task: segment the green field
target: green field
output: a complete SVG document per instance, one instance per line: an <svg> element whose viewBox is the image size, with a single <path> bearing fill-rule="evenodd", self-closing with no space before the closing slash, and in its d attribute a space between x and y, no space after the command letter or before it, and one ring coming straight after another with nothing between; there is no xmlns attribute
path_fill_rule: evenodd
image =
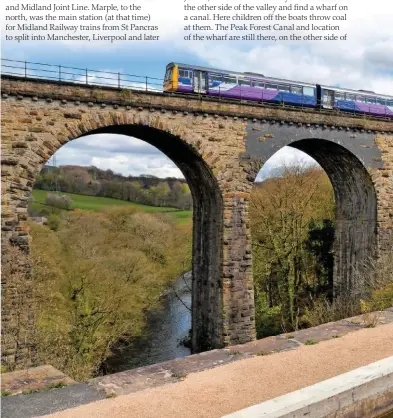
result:
<svg viewBox="0 0 393 418"><path fill-rule="evenodd" d="M117 199L102 197L90 196L67 193L60 193L63 195L67 195L72 199L73 209L100 211L112 206L123 206L134 207L142 211L150 213L161 213L168 212L179 222L186 222L192 218L192 211L188 210L180 211L176 208L164 207L159 207L143 205L132 202ZM48 191L34 189L32 194L35 202L30 204L31 208L38 210L42 209L45 202Z"/></svg>

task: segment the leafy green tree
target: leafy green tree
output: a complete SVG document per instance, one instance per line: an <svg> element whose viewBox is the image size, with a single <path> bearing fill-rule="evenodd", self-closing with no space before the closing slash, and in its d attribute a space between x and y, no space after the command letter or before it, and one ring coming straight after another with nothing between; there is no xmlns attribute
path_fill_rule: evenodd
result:
<svg viewBox="0 0 393 418"><path fill-rule="evenodd" d="M251 212L253 247L255 293L263 298L267 298L269 308L279 307L281 318L281 329L291 331L299 328L304 310L308 303L310 289L316 289L326 279L320 277L316 264L322 260L322 253L318 253L315 247L316 243L309 240L309 246L305 245L309 236L310 224L333 218L334 204L332 187L325 173L321 170L311 167L298 165L293 167L283 167L278 177L268 179L253 190L250 208Z"/></svg>
<svg viewBox="0 0 393 418"><path fill-rule="evenodd" d="M111 348L121 339L129 340L143 333L146 312L160 308L160 297L166 288L178 278L185 269L190 269L191 239L191 230L189 225L176 226L166 216L142 213L133 208L120 207L108 209L105 213L76 211L66 214L56 231L36 224L31 224L33 241L32 251L33 277L39 303L37 307L37 348L39 359L56 367L77 380L82 381L96 374L104 360L111 355Z"/></svg>

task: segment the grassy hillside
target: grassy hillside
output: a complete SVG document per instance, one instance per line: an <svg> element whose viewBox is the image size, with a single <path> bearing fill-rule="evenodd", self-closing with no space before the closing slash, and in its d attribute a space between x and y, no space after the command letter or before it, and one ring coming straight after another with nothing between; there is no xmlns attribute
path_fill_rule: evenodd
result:
<svg viewBox="0 0 393 418"><path fill-rule="evenodd" d="M192 218L192 211L179 211L178 209L169 207L159 207L143 205L132 202L117 199L101 197L81 195L68 193L60 193L63 195L68 195L72 200L74 210L75 209L96 211L100 211L111 206L131 206L137 208L142 211L150 213L160 213L169 212L180 222L186 222ZM48 191L35 189L33 191L33 195L35 202L30 205L35 209L40 209L45 202Z"/></svg>

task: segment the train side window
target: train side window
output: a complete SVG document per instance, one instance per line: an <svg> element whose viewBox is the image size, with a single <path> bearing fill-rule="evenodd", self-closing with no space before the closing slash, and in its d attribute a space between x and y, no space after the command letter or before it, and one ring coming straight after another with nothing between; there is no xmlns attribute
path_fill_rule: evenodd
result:
<svg viewBox="0 0 393 418"><path fill-rule="evenodd" d="M289 93L290 91L290 86L282 85L278 85L278 89L279 91Z"/></svg>
<svg viewBox="0 0 393 418"><path fill-rule="evenodd" d="M221 83L222 81L222 76L218 74L209 74L209 83L211 84L217 82Z"/></svg>
<svg viewBox="0 0 393 418"><path fill-rule="evenodd" d="M302 87L292 86L291 87L291 93L301 95L303 94L303 89Z"/></svg>
<svg viewBox="0 0 393 418"><path fill-rule="evenodd" d="M236 77L224 76L223 78L223 82L227 84L235 84L235 85L237 84L237 80Z"/></svg>
<svg viewBox="0 0 393 418"><path fill-rule="evenodd" d="M349 101L356 101L356 96L352 94L346 94L346 100Z"/></svg>
<svg viewBox="0 0 393 418"><path fill-rule="evenodd" d="M370 104L375 104L376 102L376 98L374 97L367 97L366 100L367 103Z"/></svg>
<svg viewBox="0 0 393 418"><path fill-rule="evenodd" d="M250 80L242 79L238 79L238 84L240 85L251 86L251 82Z"/></svg>
<svg viewBox="0 0 393 418"><path fill-rule="evenodd" d="M186 78L191 78L191 72L187 70L179 70L179 77Z"/></svg>
<svg viewBox="0 0 393 418"><path fill-rule="evenodd" d="M344 100L345 96L345 94L343 93L335 92L335 99L338 100Z"/></svg>
<svg viewBox="0 0 393 418"><path fill-rule="evenodd" d="M315 95L315 91L314 88L310 87L303 87L303 94L307 96L313 96Z"/></svg>
<svg viewBox="0 0 393 418"><path fill-rule="evenodd" d="M266 89L269 90L278 90L278 86L273 84L266 83Z"/></svg>
<svg viewBox="0 0 393 418"><path fill-rule="evenodd" d="M386 101L385 100L381 98L377 98L377 104L381 105L385 105L386 103Z"/></svg>
<svg viewBox="0 0 393 418"><path fill-rule="evenodd" d="M386 104L387 106L392 107L393 107L393 101L387 101Z"/></svg>
<svg viewBox="0 0 393 418"><path fill-rule="evenodd" d="M366 98L363 96L358 96L357 99L357 101L364 103L366 103Z"/></svg>
<svg viewBox="0 0 393 418"><path fill-rule="evenodd" d="M253 81L253 87L260 88L260 89L264 89L265 87L265 83L262 81Z"/></svg>

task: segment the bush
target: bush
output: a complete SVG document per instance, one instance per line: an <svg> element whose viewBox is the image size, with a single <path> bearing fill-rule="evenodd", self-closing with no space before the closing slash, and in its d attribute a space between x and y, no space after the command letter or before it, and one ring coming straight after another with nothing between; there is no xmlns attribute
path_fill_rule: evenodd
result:
<svg viewBox="0 0 393 418"><path fill-rule="evenodd" d="M277 306L269 307L267 299L267 294L264 292L256 292L255 297L255 308L256 314L255 318L256 322L256 326L257 338L260 339L268 336L280 334L283 331L281 325L281 307Z"/></svg>
<svg viewBox="0 0 393 418"><path fill-rule="evenodd" d="M48 216L46 224L51 230L56 231L58 230L61 222L61 220L59 216L53 213Z"/></svg>
<svg viewBox="0 0 393 418"><path fill-rule="evenodd" d="M48 193L46 197L46 199L45 204L59 209L66 210L71 210L72 208L72 199L68 196L64 195L60 195L49 193Z"/></svg>
<svg viewBox="0 0 393 418"><path fill-rule="evenodd" d="M384 289L380 289L376 290L372 293L371 300L367 301L362 301L362 311L366 313L379 310L384 310L388 308L393 307L393 284L389 284Z"/></svg>
<svg viewBox="0 0 393 418"><path fill-rule="evenodd" d="M393 306L393 255L388 254L382 257L375 262L372 260L365 261L362 269L354 272L354 279L361 281L364 285L365 292L362 298L357 294L337 297L331 302L324 296L318 298L313 301L310 307L307 307L304 314L301 319L304 325L313 327L322 324L358 315L362 313L368 313L379 310L384 310Z"/></svg>
<svg viewBox="0 0 393 418"><path fill-rule="evenodd" d="M336 297L332 302L325 296L320 296L312 301L311 306L305 308L305 311L300 320L302 327L314 327L319 325L337 321L341 319L348 318L360 314L360 302L358 298L347 296L349 297Z"/></svg>
<svg viewBox="0 0 393 418"><path fill-rule="evenodd" d="M366 280L366 285L371 288L372 292L370 297L361 301L362 312L369 312L379 310L383 310L393 306L393 254L388 254L379 259L376 264L376 273L372 278L372 280Z"/></svg>

